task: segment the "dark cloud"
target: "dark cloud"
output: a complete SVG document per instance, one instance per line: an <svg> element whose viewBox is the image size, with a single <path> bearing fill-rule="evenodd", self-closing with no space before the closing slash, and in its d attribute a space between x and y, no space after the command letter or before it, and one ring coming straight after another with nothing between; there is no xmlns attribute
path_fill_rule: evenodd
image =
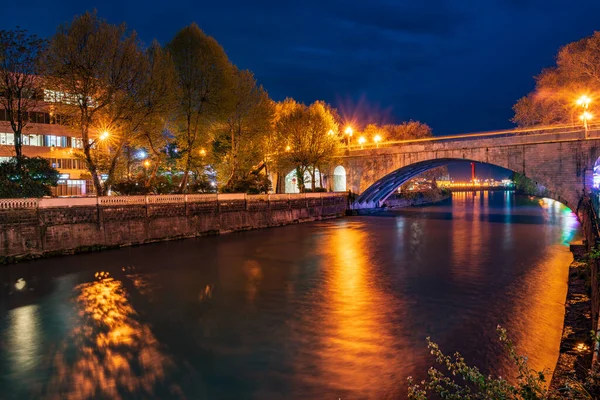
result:
<svg viewBox="0 0 600 400"><path fill-rule="evenodd" d="M115 23L125 21L148 44L154 37L165 44L184 25L194 22L220 42L233 62L241 68L250 69L276 100L291 96L307 103L320 99L331 102L345 112L378 122L385 122L415 119L429 123L438 134L500 129L509 127L514 102L533 88L533 77L543 68L551 65L558 47L600 29L597 17L600 11L598 0L579 0L569 3L562 0L432 0L422 1L394 0L353 1L331 0L277 1L267 0L214 2L180 1L163 2L106 0L98 3L64 0L51 4L35 0L26 3L11 2L4 5L4 29L19 25L42 35L51 35L58 24L68 21L76 14L96 8L101 16Z"/></svg>

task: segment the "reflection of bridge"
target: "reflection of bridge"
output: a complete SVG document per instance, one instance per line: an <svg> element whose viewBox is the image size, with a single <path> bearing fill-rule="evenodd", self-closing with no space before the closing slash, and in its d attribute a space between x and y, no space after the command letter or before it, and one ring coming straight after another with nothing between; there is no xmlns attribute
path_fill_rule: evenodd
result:
<svg viewBox="0 0 600 400"><path fill-rule="evenodd" d="M456 161L472 161L486 163L502 167L522 174L546 187L550 196L575 209L583 194L592 188L594 164L600 155L600 127L591 127L587 133L582 127L562 126L455 136L440 137L380 144L378 148L364 148L354 147L348 150L343 158L342 164L345 169L347 189L360 194L353 204L353 208L379 208L387 197L397 189L401 184L423 172Z"/></svg>

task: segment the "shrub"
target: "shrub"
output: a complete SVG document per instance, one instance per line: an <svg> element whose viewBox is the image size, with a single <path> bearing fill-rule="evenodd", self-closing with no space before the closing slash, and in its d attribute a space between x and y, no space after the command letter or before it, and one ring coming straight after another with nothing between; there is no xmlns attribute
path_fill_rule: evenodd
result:
<svg viewBox="0 0 600 400"><path fill-rule="evenodd" d="M506 379L483 375L478 368L469 366L465 363L464 358L457 352L452 357L443 354L438 345L427 338L428 347L438 363L446 367L449 373L449 377L434 367L428 370L428 379L416 385L410 376L408 398L414 400L427 400L429 393L436 393L440 398L468 400L481 399L500 399L533 400L552 399L557 398L546 389L547 384L545 375L546 371L538 372L532 371L527 364L527 358L516 354L513 343L509 340L505 329L499 326L497 329L501 343L503 344L510 358L517 367L518 373L516 384L509 383Z"/></svg>
<svg viewBox="0 0 600 400"><path fill-rule="evenodd" d="M40 157L21 157L18 163L15 157L8 161L0 163L0 198L21 198L51 196L51 186L56 186L59 178L59 172L53 168L48 160Z"/></svg>

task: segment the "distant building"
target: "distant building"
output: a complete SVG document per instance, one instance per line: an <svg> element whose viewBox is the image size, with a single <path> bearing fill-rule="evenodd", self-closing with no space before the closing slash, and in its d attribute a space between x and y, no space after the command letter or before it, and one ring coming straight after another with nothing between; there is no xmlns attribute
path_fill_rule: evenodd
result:
<svg viewBox="0 0 600 400"><path fill-rule="evenodd" d="M53 189L54 194L60 196L93 194L93 185L84 178L87 170L85 161L76 157L75 150L82 148L82 140L74 131L61 124L61 118L53 112L52 100L43 94L37 93L38 100L35 111L28 114L29 121L23 131L23 155L30 157L40 156L49 160L53 167L57 169L61 174L58 186ZM14 135L5 109L0 108L0 162L6 161L15 155L14 146Z"/></svg>

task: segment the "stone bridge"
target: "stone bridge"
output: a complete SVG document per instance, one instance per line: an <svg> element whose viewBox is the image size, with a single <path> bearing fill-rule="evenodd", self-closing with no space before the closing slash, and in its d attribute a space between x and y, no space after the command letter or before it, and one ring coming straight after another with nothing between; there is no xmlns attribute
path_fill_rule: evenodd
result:
<svg viewBox="0 0 600 400"><path fill-rule="evenodd" d="M587 132L581 127L569 127L537 129L526 131L513 131L434 138L383 144L376 148L352 148L347 151L341 162L346 174L346 189L361 195L352 203L352 209L380 208L384 201L404 182L427 170L448 164L454 161L472 161L496 165L524 175L547 188L549 195L575 211L582 196L592 188L594 166L600 154L600 126L590 127Z"/></svg>

